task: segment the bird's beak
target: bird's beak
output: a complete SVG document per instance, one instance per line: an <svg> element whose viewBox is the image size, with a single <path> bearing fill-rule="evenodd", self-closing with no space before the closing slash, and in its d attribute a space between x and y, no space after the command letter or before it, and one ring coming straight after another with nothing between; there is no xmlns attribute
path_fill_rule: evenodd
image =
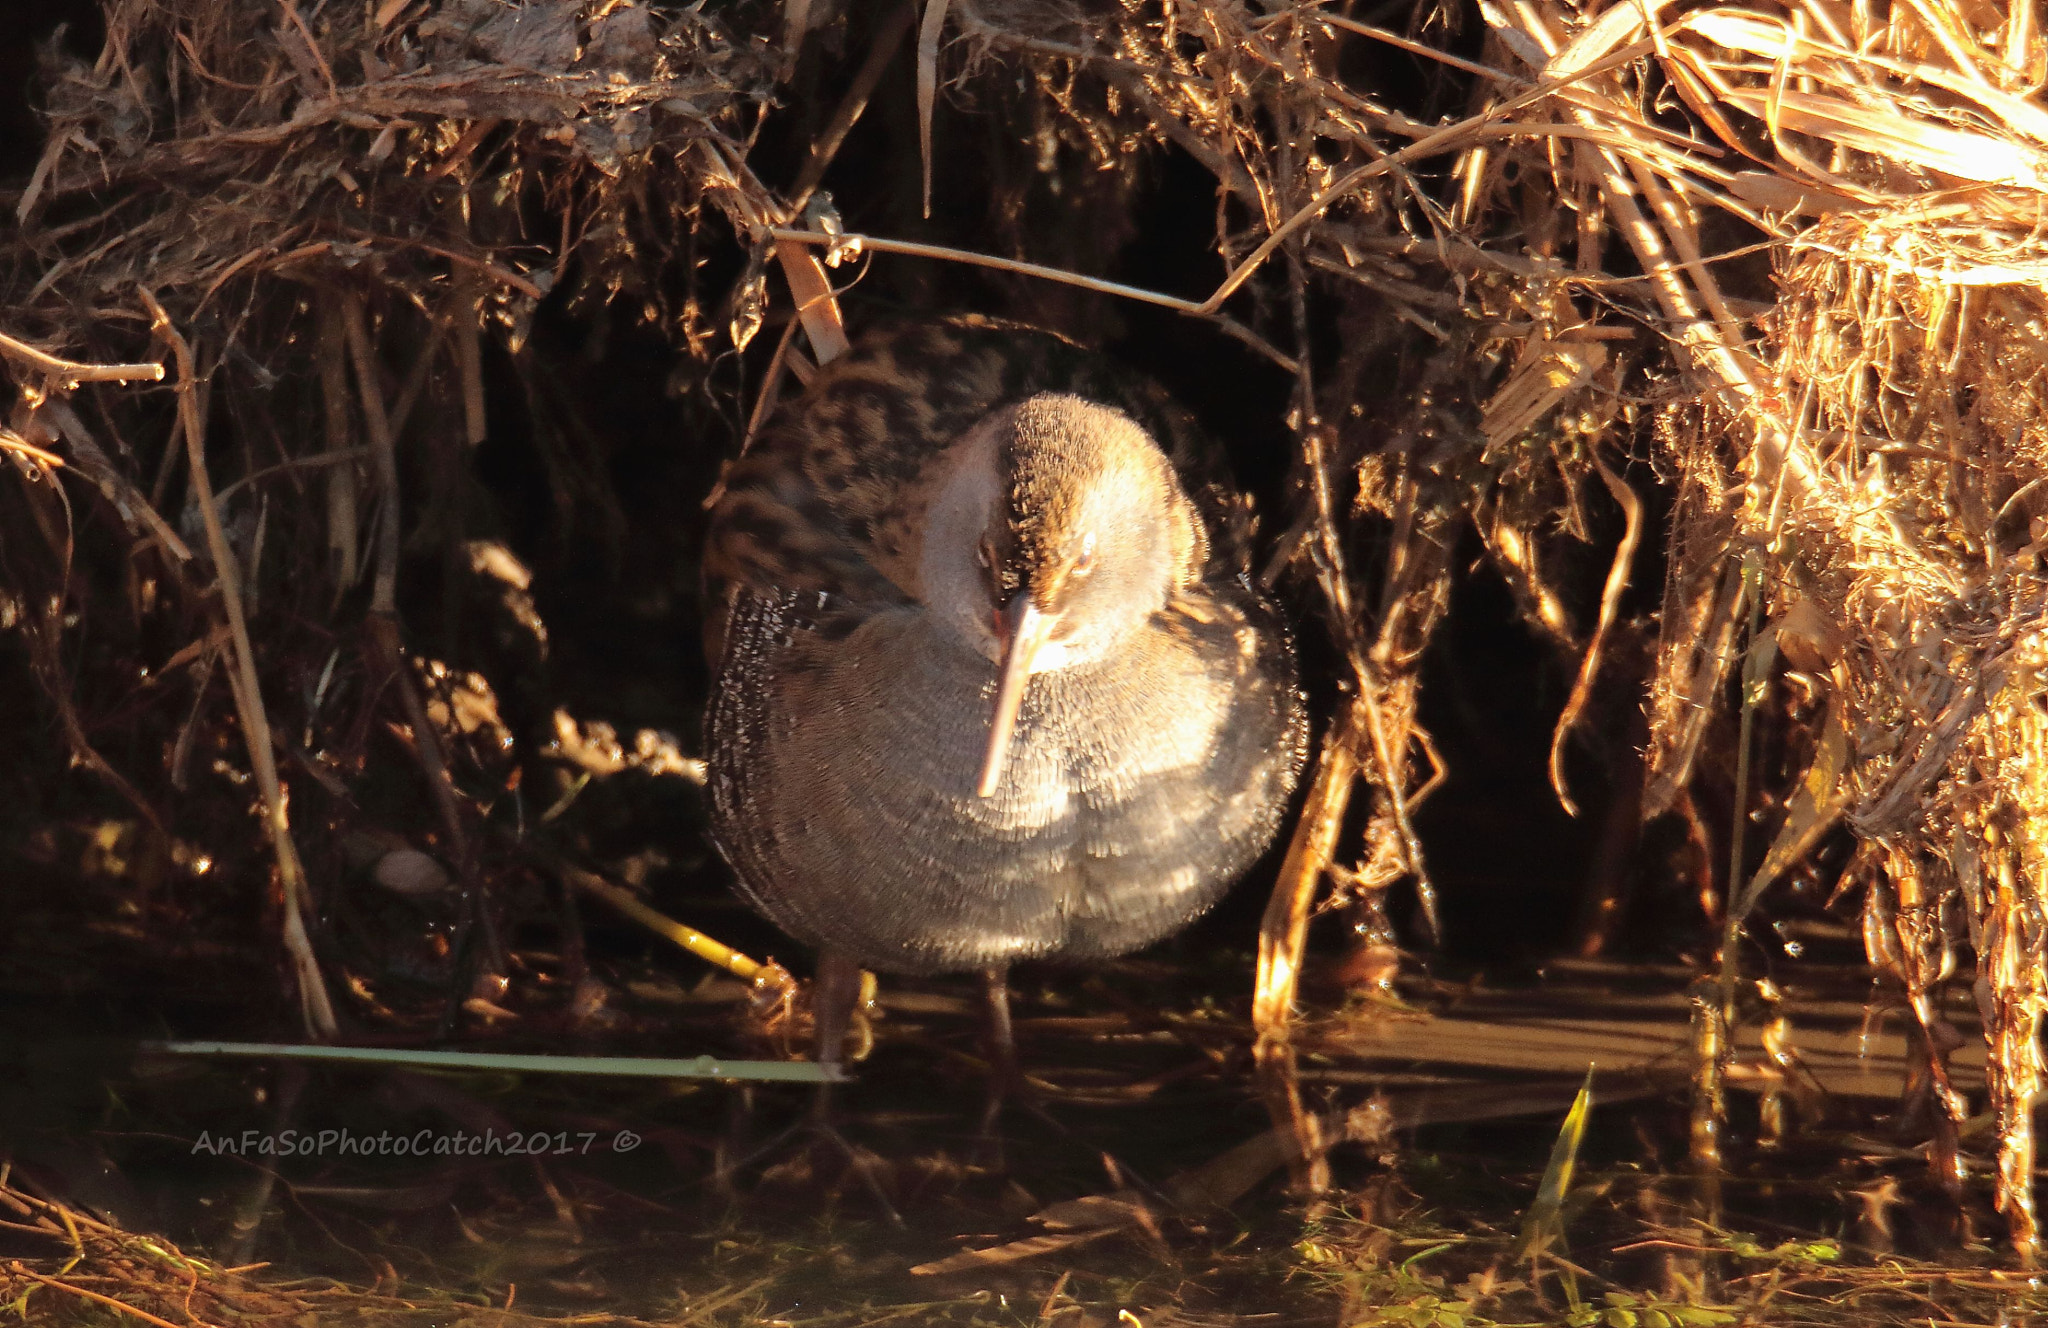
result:
<svg viewBox="0 0 2048 1328"><path fill-rule="evenodd" d="M1031 676L1036 656L1059 622L1058 614L1044 614L1036 607L1028 591L1019 591L1008 606L997 614L997 628L1004 646L995 710L977 791L980 797L992 797L999 783L1025 688Z"/></svg>

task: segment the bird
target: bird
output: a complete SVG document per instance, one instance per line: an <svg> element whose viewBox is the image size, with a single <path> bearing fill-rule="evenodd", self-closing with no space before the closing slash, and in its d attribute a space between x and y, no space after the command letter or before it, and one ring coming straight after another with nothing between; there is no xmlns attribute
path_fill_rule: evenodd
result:
<svg viewBox="0 0 2048 1328"><path fill-rule="evenodd" d="M1191 416L1157 386L1050 330L962 314L884 325L823 368L729 467L709 519L703 564L706 651L714 682L705 725L711 832L747 902L816 954L816 1059L837 1067L862 968L900 975L979 971L987 983L992 1061L999 1082L1017 1079L1006 979L1011 964L1032 959L1084 964L1127 954L1174 934L1216 903L1275 837L1305 758L1307 723L1290 629L1247 573L1248 501L1222 480L1216 452Z"/></svg>

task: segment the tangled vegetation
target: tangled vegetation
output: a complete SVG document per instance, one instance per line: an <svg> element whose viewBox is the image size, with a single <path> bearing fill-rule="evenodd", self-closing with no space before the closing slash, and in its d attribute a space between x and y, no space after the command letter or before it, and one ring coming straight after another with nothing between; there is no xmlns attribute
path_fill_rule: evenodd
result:
<svg viewBox="0 0 2048 1328"><path fill-rule="evenodd" d="M1817 871L1860 907L1868 961L1899 984L1919 1023L1933 1172L1951 1177L1974 1104L1950 1082L1945 992L1967 983L1988 1041L2000 1205L2020 1251L2036 1247L2033 1126L2048 989L2048 294L2041 208L2048 189L2048 43L2028 2L1763 0L1751 7L1558 0L1466 6L989 0L687 5L621 0L102 0L96 53L51 41L35 87L46 133L32 169L0 194L0 356L17 392L0 436L0 669L43 713L17 723L9 850L54 862L61 790L89 786L126 804L136 840L117 847L162 879L268 880L218 905L267 920L307 1034L410 1018L357 979L333 924L337 883L365 873L396 894L451 899L453 947L420 960L486 1023L510 980L510 933L594 880L592 838L544 836L591 779L702 777L673 740L580 722L546 688L553 637L476 466L486 439L517 434L536 456L532 526L555 563L649 558L598 419L616 343L659 344L673 432L704 484L842 332L831 286L888 263L928 265L893 290L932 298L995 290L1013 309L1075 333L1125 301L1184 317L1291 387L1285 504L1267 515L1265 576L1302 587L1338 672L1308 791L1263 924L1254 1018L1281 1081L1310 920L1335 909L1389 949L1388 893L1405 884L1438 916L1415 809L1442 773L1417 709L1468 531L1576 681L1555 722L1553 794L1574 807L1571 743L1595 715L1644 715L1623 819L1678 818L1721 931L1722 999L1699 1002L1704 1047L1725 1046L1750 912L1788 874ZM1168 157L1214 184L1200 266L1147 286L1110 278L1130 253L1170 247L1137 208ZM908 237L973 185L972 250ZM1653 574L1663 520L1661 612L1630 614L1628 589ZM1599 948L1624 900L1591 899L1586 948ZM876 151L856 129L908 106ZM1293 1099L1308 1157L1319 1123ZM680 557L660 593L688 596ZM1704 1064L1700 1112L1720 1110Z"/></svg>

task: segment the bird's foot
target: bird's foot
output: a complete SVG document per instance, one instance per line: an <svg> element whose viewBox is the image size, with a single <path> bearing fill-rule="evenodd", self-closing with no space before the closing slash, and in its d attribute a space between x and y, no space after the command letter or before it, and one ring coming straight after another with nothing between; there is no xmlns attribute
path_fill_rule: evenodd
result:
<svg viewBox="0 0 2048 1328"><path fill-rule="evenodd" d="M757 1166L761 1168L759 1182L762 1187L789 1190L842 1190L849 1179L855 1181L891 1225L902 1226L904 1222L888 1191L894 1170L886 1159L846 1138L831 1110L817 1109L759 1146L719 1168L728 1181Z"/></svg>
<svg viewBox="0 0 2048 1328"><path fill-rule="evenodd" d="M813 1120L804 1127L810 1138L810 1152L814 1165L836 1160L841 1167L840 1184L849 1175L857 1181L890 1224L897 1227L906 1225L883 1184L893 1170L879 1155L852 1142L830 1120Z"/></svg>

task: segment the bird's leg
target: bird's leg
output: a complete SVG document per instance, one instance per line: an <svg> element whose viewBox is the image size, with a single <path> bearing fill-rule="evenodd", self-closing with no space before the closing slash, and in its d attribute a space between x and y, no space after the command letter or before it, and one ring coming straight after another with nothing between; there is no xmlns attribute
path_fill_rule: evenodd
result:
<svg viewBox="0 0 2048 1328"><path fill-rule="evenodd" d="M735 1178L739 1168L750 1156L748 1149L748 1128L753 1116L756 1096L751 1085L735 1085L727 1100L727 1122L714 1148L712 1183L715 1191L729 1198L737 1193Z"/></svg>
<svg viewBox="0 0 2048 1328"><path fill-rule="evenodd" d="M989 1071L986 1102L979 1132L987 1160L999 1170L1004 1166L1001 1136L995 1126L1006 1107L1020 1107L1062 1136L1068 1133L1067 1128L1044 1108L1040 1087L1024 1076L1016 1047L1012 1020L1007 966L996 966L983 970L986 1022L985 1033Z"/></svg>
<svg viewBox="0 0 2048 1328"><path fill-rule="evenodd" d="M819 1065L836 1070L843 1065L845 1036L860 994L861 972L857 962L842 952L826 949L819 952L813 991L815 1042L814 1058ZM832 1121L831 1083L820 1084L813 1102L813 1121L820 1124L828 1124Z"/></svg>
<svg viewBox="0 0 2048 1328"><path fill-rule="evenodd" d="M983 971L989 1071L986 1102L980 1128L983 1139L1000 1147L994 1126L1008 1097L1022 1085L1012 1022L1006 966L993 966Z"/></svg>
<svg viewBox="0 0 2048 1328"><path fill-rule="evenodd" d="M1021 1079L1012 1021L1007 966L994 966L983 971L986 1004L988 1049L992 1069L991 1082L999 1097L1020 1084Z"/></svg>
<svg viewBox="0 0 2048 1328"><path fill-rule="evenodd" d="M858 962L841 952L824 948L819 953L813 988L813 1006L815 1037L814 1059L820 1065L836 1071L843 1066L845 1037L861 993L862 975ZM812 1103L809 1129L814 1139L836 1149L892 1225L903 1226L903 1221L875 1174L877 1160L848 1141L837 1128L830 1081L819 1085Z"/></svg>

